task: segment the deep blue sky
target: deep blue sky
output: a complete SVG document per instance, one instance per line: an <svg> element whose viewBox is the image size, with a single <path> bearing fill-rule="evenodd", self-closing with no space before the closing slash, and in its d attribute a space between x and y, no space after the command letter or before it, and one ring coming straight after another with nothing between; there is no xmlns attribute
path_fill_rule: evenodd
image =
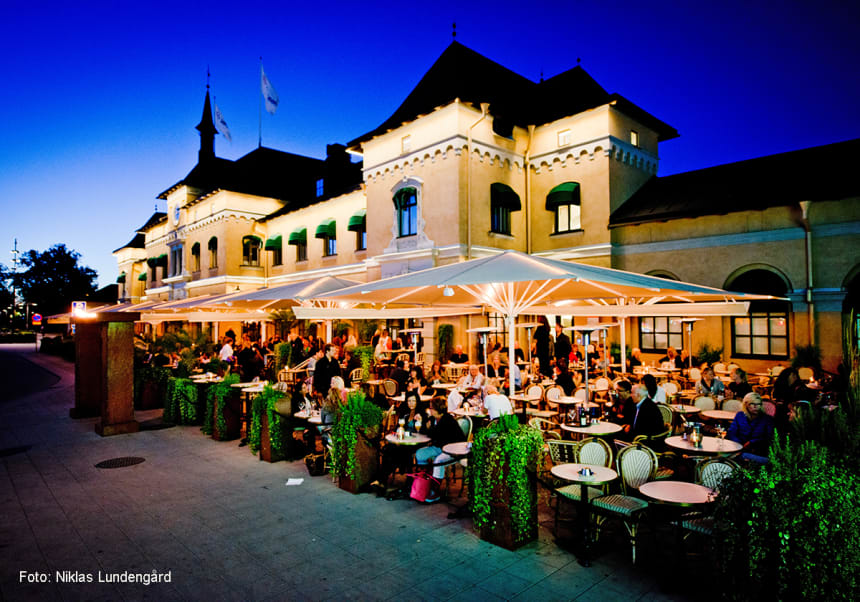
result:
<svg viewBox="0 0 860 602"><path fill-rule="evenodd" d="M710 2L521 2L347 3L235 2L39 2L10 1L0 17L0 262L9 265L13 237L24 251L63 242L82 253L84 263L99 271L101 286L115 281L117 271L111 252L127 242L153 211L158 193L183 177L195 165L199 139L194 127L200 118L208 64L213 92L233 133L232 146L218 136L215 153L233 160L256 147L260 56L282 102L276 116L263 116L263 145L323 158L326 143L345 142L375 127L390 115L451 41L451 22L457 21L457 40L530 79L553 76L580 63L607 91L620 93L679 130L681 137L661 145L661 175L860 137L860 10L856 1Z"/></svg>

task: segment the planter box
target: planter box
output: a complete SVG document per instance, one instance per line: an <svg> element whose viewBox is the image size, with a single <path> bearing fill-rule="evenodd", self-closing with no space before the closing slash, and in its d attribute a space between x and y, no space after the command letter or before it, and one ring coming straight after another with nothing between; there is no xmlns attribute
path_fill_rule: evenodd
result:
<svg viewBox="0 0 860 602"><path fill-rule="evenodd" d="M378 436L379 430L379 426L365 430L366 439L361 435L358 436L358 440L355 448L355 453L357 472L357 478L353 479L346 477L338 477L339 486L343 489L352 493L358 493L360 489L364 487L374 480L379 464L379 456L377 447L369 443L368 440L372 441Z"/></svg>
<svg viewBox="0 0 860 602"><path fill-rule="evenodd" d="M354 494L358 494L360 486L359 487L358 481L352 479L348 477L338 477L338 487L350 493Z"/></svg>
<svg viewBox="0 0 860 602"><path fill-rule="evenodd" d="M260 459L267 462L278 462L286 459L286 449L288 446L288 442L282 442L282 452L276 452L272 449L267 411L262 411L260 421L261 425L260 444ZM284 427L283 422L278 414L275 414L275 419L282 422L281 426ZM291 432L288 436L292 436Z"/></svg>
<svg viewBox="0 0 860 602"><path fill-rule="evenodd" d="M139 403L139 409L146 410L160 408L164 406L165 391L160 387L158 383L151 381L145 381L142 386Z"/></svg>
<svg viewBox="0 0 860 602"><path fill-rule="evenodd" d="M530 529L525 533L517 536L512 527L510 490L506 484L507 475L495 474L492 501L490 507L490 515L488 523L479 529L480 537L484 540L509 550L514 550L537 539L538 533L537 500L537 481L535 473L529 472L529 481L528 485L534 511L529 520Z"/></svg>
<svg viewBox="0 0 860 602"><path fill-rule="evenodd" d="M216 399L214 403L213 414L213 425L212 438L219 441L225 441L239 439L240 431L240 412L241 402L237 395L232 397L228 397L220 401ZM220 432L218 428L218 417L221 405L224 405L224 414L226 425L224 432Z"/></svg>

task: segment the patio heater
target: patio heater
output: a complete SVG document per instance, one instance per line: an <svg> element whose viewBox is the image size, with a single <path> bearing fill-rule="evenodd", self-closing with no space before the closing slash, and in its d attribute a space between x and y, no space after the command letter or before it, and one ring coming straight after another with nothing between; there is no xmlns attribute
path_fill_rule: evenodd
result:
<svg viewBox="0 0 860 602"><path fill-rule="evenodd" d="M528 356L529 368L531 365L531 337L532 329L537 327L541 324L537 322L527 322L523 323L519 323L514 326L517 328L527 328L528 346Z"/></svg>
<svg viewBox="0 0 860 602"><path fill-rule="evenodd" d="M681 321L685 326L685 328L688 334L688 349L689 355L688 360L689 364L688 367L690 370L693 366L692 365L693 358L692 351L692 337L693 327L694 323L701 320L703 318L682 318Z"/></svg>
<svg viewBox="0 0 860 602"><path fill-rule="evenodd" d="M484 376L486 377L487 373L487 334L492 332L496 333L500 331L497 328L489 326L481 327L469 329L465 332L470 332L478 333L482 345L483 353Z"/></svg>

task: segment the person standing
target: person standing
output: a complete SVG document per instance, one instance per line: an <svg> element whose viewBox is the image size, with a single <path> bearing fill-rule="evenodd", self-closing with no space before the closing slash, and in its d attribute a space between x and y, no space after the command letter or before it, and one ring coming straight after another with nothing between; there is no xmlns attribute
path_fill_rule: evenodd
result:
<svg viewBox="0 0 860 602"><path fill-rule="evenodd" d="M549 351L550 333L547 318L541 315L539 318L540 325L535 330L533 340L535 355L539 359L540 370L541 374L550 377L552 373L550 365L550 355Z"/></svg>
<svg viewBox="0 0 860 602"><path fill-rule="evenodd" d="M572 347L570 339L563 331L562 325L559 323L555 323L555 344L554 349L556 364L561 358L568 362Z"/></svg>
<svg viewBox="0 0 860 602"><path fill-rule="evenodd" d="M313 385L314 391L323 395L327 394L331 386L331 379L335 376L341 376L341 367L337 360L334 345L328 343L324 349L324 353L323 357L317 360L313 376Z"/></svg>

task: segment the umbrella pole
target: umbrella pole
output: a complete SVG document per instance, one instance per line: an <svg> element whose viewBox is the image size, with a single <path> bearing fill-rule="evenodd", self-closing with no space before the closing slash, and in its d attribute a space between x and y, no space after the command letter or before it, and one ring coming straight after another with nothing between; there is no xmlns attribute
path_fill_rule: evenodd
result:
<svg viewBox="0 0 860 602"><path fill-rule="evenodd" d="M607 379L607 370L608 366L609 356L607 348L607 334L608 334L607 330L603 330L603 337L604 357L603 364L604 362L603 373L603 377Z"/></svg>
<svg viewBox="0 0 860 602"><path fill-rule="evenodd" d="M488 374L487 357L487 333L480 333L479 337L481 341L483 350L484 375L486 379Z"/></svg>
<svg viewBox="0 0 860 602"><path fill-rule="evenodd" d="M626 358L626 318L622 316L619 320L620 324L620 353L621 373L627 373Z"/></svg>
<svg viewBox="0 0 860 602"><path fill-rule="evenodd" d="M585 351L584 358L585 356L584 365L584 382L586 393L586 402L590 401L589 398L588 375L588 368L589 364L588 357L588 350L589 342L590 338L589 333L583 333L583 340Z"/></svg>

